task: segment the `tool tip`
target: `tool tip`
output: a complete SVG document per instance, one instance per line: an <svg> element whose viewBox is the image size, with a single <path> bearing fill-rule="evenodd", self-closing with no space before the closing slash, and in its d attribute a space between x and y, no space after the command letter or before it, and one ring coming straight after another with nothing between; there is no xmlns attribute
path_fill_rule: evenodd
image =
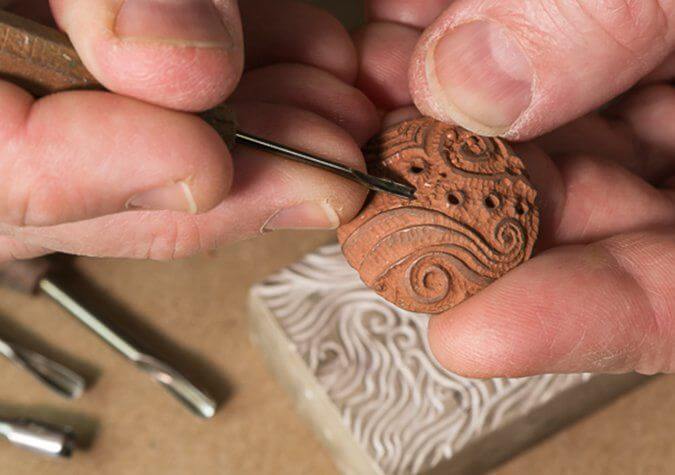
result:
<svg viewBox="0 0 675 475"><path fill-rule="evenodd" d="M136 363L141 369L147 372L196 415L203 418L208 419L215 415L217 408L217 403L211 396L191 382L184 376L171 367L155 358L148 355L143 355Z"/></svg>
<svg viewBox="0 0 675 475"><path fill-rule="evenodd" d="M378 177L359 172L358 175L362 182L372 190L388 193L406 199L411 200L415 198L416 189L412 186L395 181L390 179Z"/></svg>
<svg viewBox="0 0 675 475"><path fill-rule="evenodd" d="M3 354L8 357L15 363L29 372L38 380L51 389L62 396L71 399L75 399L81 396L86 388L86 382L84 378L72 370L34 351L22 347L15 344L0 340L0 344L4 350Z"/></svg>

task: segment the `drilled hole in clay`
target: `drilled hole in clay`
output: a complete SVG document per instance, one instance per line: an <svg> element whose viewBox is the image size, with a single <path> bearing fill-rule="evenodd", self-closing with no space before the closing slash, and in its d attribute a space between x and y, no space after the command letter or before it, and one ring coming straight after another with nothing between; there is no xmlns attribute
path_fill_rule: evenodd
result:
<svg viewBox="0 0 675 475"><path fill-rule="evenodd" d="M449 204L455 206L461 204L462 200L462 197L460 193L456 192L450 192L447 199Z"/></svg>
<svg viewBox="0 0 675 475"><path fill-rule="evenodd" d="M418 157L415 157L410 163L409 171L411 174L418 175L422 173L426 170L426 166L427 166L424 160Z"/></svg>
<svg viewBox="0 0 675 475"><path fill-rule="evenodd" d="M538 216L532 202L535 191L525 176L513 177L504 170L522 168L522 161L516 156L511 157L500 140L474 138L462 129L421 117L406 123L404 128L393 128L380 134L369 149L368 161L378 171L399 173L418 186L416 201L404 204L396 197L383 194L370 201L355 220L342 226L338 232L345 258L381 296L400 308L416 312L438 314L458 304L484 287L491 278L476 281L470 276L488 274L496 278L520 264L531 255L538 230ZM530 206L525 216L518 216L515 209L520 201ZM479 157L463 150L472 147L483 150ZM410 172L410 167L419 166L425 171L417 175ZM456 198L461 200L460 205L452 205Z"/></svg>
<svg viewBox="0 0 675 475"><path fill-rule="evenodd" d="M441 172L440 175L443 178L447 178L447 173L443 172Z"/></svg>
<svg viewBox="0 0 675 475"><path fill-rule="evenodd" d="M494 209L500 206L500 200L498 196L492 194L488 196L487 196L484 201L485 206L489 209Z"/></svg>
<svg viewBox="0 0 675 475"><path fill-rule="evenodd" d="M519 215L523 215L527 212L528 206L521 202L518 202L515 208L516 213Z"/></svg>

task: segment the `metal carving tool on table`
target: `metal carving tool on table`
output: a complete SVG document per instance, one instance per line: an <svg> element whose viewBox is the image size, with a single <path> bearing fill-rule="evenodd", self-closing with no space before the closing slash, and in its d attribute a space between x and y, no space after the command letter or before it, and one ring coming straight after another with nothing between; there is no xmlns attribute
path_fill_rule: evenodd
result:
<svg viewBox="0 0 675 475"><path fill-rule="evenodd" d="M17 261L0 266L0 284L18 291L32 295L43 293L52 299L108 344L157 381L189 409L199 417L210 418L215 414L217 403L207 392L199 388L185 376L165 362L151 354L148 350L98 315L83 306L62 287L49 273L49 261L41 258L29 261Z"/></svg>
<svg viewBox="0 0 675 475"><path fill-rule="evenodd" d="M71 428L42 422L31 419L12 419L0 418L0 435L16 446L37 453L54 457L63 457L67 458L71 456L76 444L74 433Z"/></svg>
<svg viewBox="0 0 675 475"><path fill-rule="evenodd" d="M46 386L58 394L71 399L78 398L83 392L86 386L84 378L72 370L36 352L23 347L0 338L0 354L27 371L39 381Z"/></svg>
<svg viewBox="0 0 675 475"><path fill-rule="evenodd" d="M105 89L89 72L84 65L66 36L55 30L17 16L0 11L0 61L0 76L15 82L39 96L61 91L83 89ZM237 143L308 165L323 169L356 182L370 189L392 194L408 199L415 198L415 187L384 178L376 177L336 162L299 151L271 141L237 130L234 113L223 104L200 115L211 124L231 148Z"/></svg>

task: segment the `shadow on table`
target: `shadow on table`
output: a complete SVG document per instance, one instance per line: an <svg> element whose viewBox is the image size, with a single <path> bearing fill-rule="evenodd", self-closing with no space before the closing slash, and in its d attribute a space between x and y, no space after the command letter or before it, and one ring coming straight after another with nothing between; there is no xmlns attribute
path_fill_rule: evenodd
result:
<svg viewBox="0 0 675 475"><path fill-rule="evenodd" d="M79 274L73 267L66 267L53 274L52 278L67 291L76 297L79 303L103 319L111 326L135 343L139 343L139 348L164 361L189 379L197 386L205 390L217 401L219 406L231 397L233 392L231 384L220 368L193 350L170 339L140 315L134 313L122 303L108 296L106 290ZM196 347L199 342L193 342Z"/></svg>
<svg viewBox="0 0 675 475"><path fill-rule="evenodd" d="M87 450L92 446L99 428L99 421L93 417L74 410L67 410L60 407L53 406L46 404L15 404L3 402L0 402L0 416L12 419L15 418L24 418L59 426L66 426L72 428L75 434L77 449L82 450Z"/></svg>

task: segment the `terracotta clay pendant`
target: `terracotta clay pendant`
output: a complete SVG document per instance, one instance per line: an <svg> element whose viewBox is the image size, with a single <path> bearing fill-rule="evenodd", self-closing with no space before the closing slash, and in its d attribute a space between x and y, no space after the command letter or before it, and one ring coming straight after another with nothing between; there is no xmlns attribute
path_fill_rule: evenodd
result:
<svg viewBox="0 0 675 475"><path fill-rule="evenodd" d="M366 149L369 172L374 174L408 182L417 188L416 198L411 201L382 193L372 194L363 210L353 221L339 228L338 237L347 260L359 273L363 281L383 297L401 308L411 311L436 314L457 305L530 257L538 234L539 216L535 204L536 192L528 180L523 164L503 141L475 135L459 127L448 125L426 117L400 123L380 134Z"/></svg>

